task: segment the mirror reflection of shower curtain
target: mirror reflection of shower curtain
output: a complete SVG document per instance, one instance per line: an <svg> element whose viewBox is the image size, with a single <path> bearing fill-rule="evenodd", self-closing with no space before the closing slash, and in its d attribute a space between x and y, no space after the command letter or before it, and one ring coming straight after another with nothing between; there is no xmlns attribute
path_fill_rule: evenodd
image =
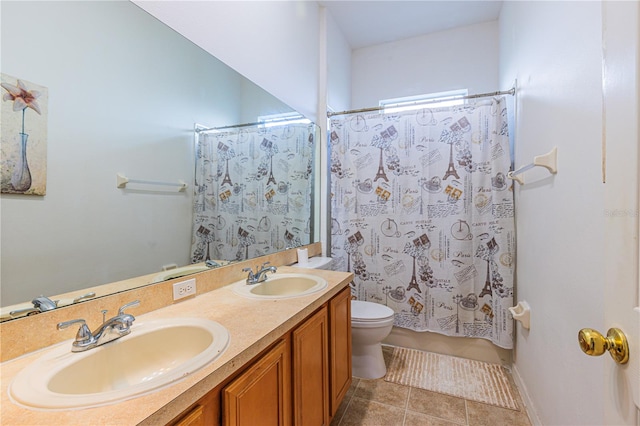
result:
<svg viewBox="0 0 640 426"><path fill-rule="evenodd" d="M447 335L484 338L503 348L512 348L513 321L507 308L513 306L513 285L515 246L514 210L512 186L506 178L510 165L510 151L505 98L500 98L454 107L416 110L387 114L381 113L353 114L332 118L330 126L331 162L332 255L335 269L355 272L353 292L358 299L384 304L395 310L395 326L420 331L431 331Z"/></svg>
<svg viewBox="0 0 640 426"><path fill-rule="evenodd" d="M199 133L196 154L194 221L191 255L192 262L196 263L205 260L243 260L310 243L310 236L307 224L310 216L315 124L283 124L271 127L249 126L216 133Z"/></svg>

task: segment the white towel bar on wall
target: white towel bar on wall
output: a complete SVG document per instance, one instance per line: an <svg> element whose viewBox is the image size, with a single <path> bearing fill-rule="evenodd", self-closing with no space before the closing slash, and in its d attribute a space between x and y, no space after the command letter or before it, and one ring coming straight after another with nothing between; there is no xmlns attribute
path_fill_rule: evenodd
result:
<svg viewBox="0 0 640 426"><path fill-rule="evenodd" d="M518 176L526 171L538 166L546 168L550 173L555 174L557 173L557 147L554 147L549 153L542 155L534 157L533 163L523 166L518 169L514 171L510 171L507 175L507 177L518 182L520 185L524 185L524 180L522 176Z"/></svg>
<svg viewBox="0 0 640 426"><path fill-rule="evenodd" d="M134 183L148 185L168 186L173 187L177 187L178 192L183 192L187 189L188 185L184 182L180 180L178 183L172 182L167 182L144 180L136 179L132 179L128 178L121 173L117 173L117 188L125 189L128 183Z"/></svg>

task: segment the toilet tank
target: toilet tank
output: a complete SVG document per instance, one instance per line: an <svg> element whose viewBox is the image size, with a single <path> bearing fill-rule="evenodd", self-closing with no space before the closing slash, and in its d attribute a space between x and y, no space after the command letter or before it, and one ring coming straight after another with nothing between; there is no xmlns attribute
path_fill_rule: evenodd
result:
<svg viewBox="0 0 640 426"><path fill-rule="evenodd" d="M332 258L330 257L317 256L315 257L309 258L307 263L302 264L298 263L293 264L292 266L295 267L315 269L332 270Z"/></svg>

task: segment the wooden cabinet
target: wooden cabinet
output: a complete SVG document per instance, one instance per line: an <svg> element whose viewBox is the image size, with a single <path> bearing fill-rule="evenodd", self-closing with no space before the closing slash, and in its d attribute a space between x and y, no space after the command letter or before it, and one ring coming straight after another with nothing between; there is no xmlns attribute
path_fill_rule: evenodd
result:
<svg viewBox="0 0 640 426"><path fill-rule="evenodd" d="M175 421L174 426L206 426L203 407L202 405L197 405L193 408L176 422Z"/></svg>
<svg viewBox="0 0 640 426"><path fill-rule="evenodd" d="M332 418L336 413L352 382L352 354L351 347L352 343L351 334L351 292L348 286L329 302L330 348L329 354L330 364L330 417Z"/></svg>
<svg viewBox="0 0 640 426"><path fill-rule="evenodd" d="M221 393L222 384L220 385L210 391L195 404L174 420L168 424L172 426L205 426L220 425Z"/></svg>
<svg viewBox="0 0 640 426"><path fill-rule="evenodd" d="M223 405L223 420L226 425L251 426L261 425L268 426L289 426L291 422L290 376L291 372L288 339L284 339L236 378L222 391Z"/></svg>
<svg viewBox="0 0 640 426"><path fill-rule="evenodd" d="M320 426L329 424L329 385L328 318L327 307L325 305L292 332L293 368L293 395L294 425Z"/></svg>
<svg viewBox="0 0 640 426"><path fill-rule="evenodd" d="M328 426L336 412L351 383L351 338L350 289L347 287L282 337L268 349L209 392L170 424L177 426L223 425L274 426Z"/></svg>

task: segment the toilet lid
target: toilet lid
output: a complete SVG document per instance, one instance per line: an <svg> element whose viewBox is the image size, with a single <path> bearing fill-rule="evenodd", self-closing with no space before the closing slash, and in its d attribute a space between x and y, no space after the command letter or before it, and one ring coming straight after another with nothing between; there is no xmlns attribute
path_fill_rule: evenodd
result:
<svg viewBox="0 0 640 426"><path fill-rule="evenodd" d="M388 318L394 316L394 311L388 307L377 303L353 300L351 302L351 317L360 321L375 321Z"/></svg>

